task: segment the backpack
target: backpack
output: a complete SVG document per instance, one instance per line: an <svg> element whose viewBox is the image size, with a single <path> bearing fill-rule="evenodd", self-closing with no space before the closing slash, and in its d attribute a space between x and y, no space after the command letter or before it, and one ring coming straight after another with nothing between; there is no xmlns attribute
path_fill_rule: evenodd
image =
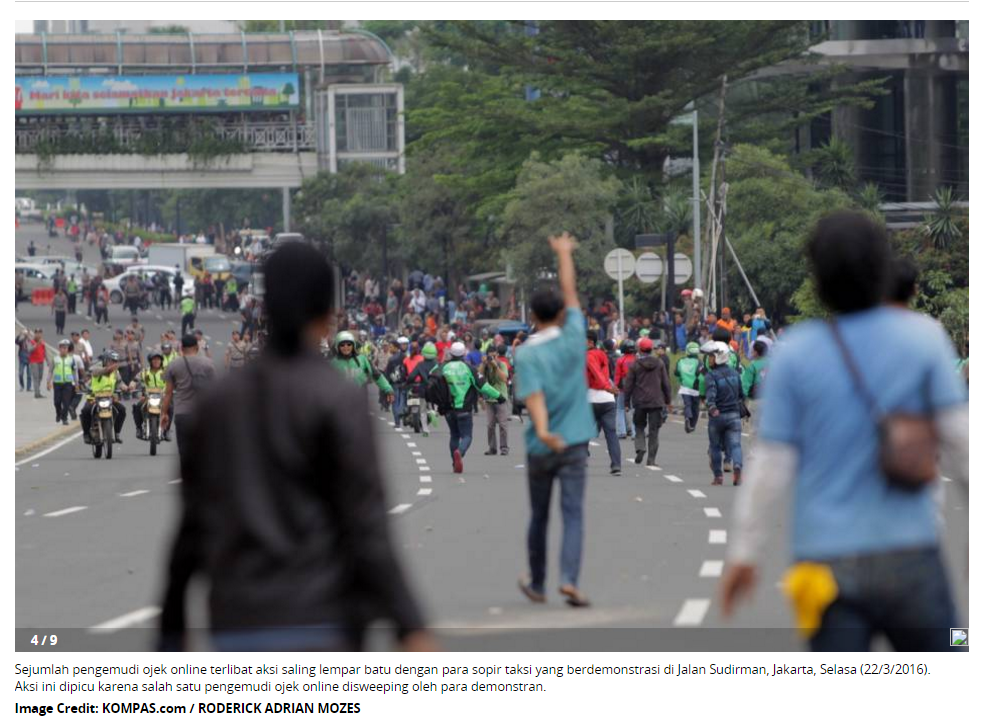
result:
<svg viewBox="0 0 985 725"><path fill-rule="evenodd" d="M442 370L442 366L436 365L429 374L426 387L425 400L430 404L434 405L440 415L444 415L452 409L452 399L450 389Z"/></svg>
<svg viewBox="0 0 985 725"><path fill-rule="evenodd" d="M390 382L395 385L400 386L404 385L408 377L407 369L402 359L399 364L395 365L392 369L388 377Z"/></svg>

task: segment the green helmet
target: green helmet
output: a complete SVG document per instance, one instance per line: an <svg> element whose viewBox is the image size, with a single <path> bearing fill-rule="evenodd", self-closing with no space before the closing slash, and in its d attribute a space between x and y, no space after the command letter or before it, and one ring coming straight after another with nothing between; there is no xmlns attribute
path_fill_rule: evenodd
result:
<svg viewBox="0 0 985 725"><path fill-rule="evenodd" d="M355 348L355 338L350 332L346 331L342 331L337 334L335 341L335 345L336 349L344 342L352 343Z"/></svg>
<svg viewBox="0 0 985 725"><path fill-rule="evenodd" d="M700 347L697 342L692 341L687 344L685 349L688 356L698 356L700 351Z"/></svg>
<svg viewBox="0 0 985 725"><path fill-rule="evenodd" d="M642 328L639 332L639 336L640 338L644 338L649 337L649 332L651 331L647 328Z"/></svg>
<svg viewBox="0 0 985 725"><path fill-rule="evenodd" d="M422 347L421 353L425 359L432 360L437 358L437 348L433 343L429 342Z"/></svg>

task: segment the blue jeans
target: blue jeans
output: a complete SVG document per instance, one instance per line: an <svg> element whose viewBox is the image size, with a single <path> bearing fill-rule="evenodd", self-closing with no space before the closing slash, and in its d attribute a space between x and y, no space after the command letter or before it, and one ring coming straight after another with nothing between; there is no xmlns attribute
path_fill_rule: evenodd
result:
<svg viewBox="0 0 985 725"><path fill-rule="evenodd" d="M394 386L393 391L394 398L391 407L394 419L394 423L396 427L401 427L401 417L406 407L407 391L405 388Z"/></svg>
<svg viewBox="0 0 985 725"><path fill-rule="evenodd" d="M692 429L696 426L699 417L700 407L700 397L696 395L681 395L683 403L685 419L690 422Z"/></svg>
<svg viewBox="0 0 985 725"><path fill-rule="evenodd" d="M20 387L28 391L32 391L32 378L29 361L27 357L21 358L19 356L18 365L18 376Z"/></svg>
<svg viewBox="0 0 985 725"><path fill-rule="evenodd" d="M592 407L598 431L604 432L607 447L610 458L610 469L621 469L621 451L618 438L616 434L616 402L610 403L593 403Z"/></svg>
<svg viewBox="0 0 985 725"><path fill-rule="evenodd" d="M717 416L709 418L708 426L710 463L712 471L715 477L722 477L722 451L725 450L726 459L733 461L735 469L741 470L742 466L741 434L742 430L740 417L738 412L732 413L721 413Z"/></svg>
<svg viewBox="0 0 985 725"><path fill-rule="evenodd" d="M949 647L949 629L964 626L967 622L958 622L946 573L937 547L844 557L828 561L838 586L838 596L823 614L820 628L810 641L812 651L869 651L874 634L883 633L896 651L946 651L958 649Z"/></svg>
<svg viewBox="0 0 985 725"><path fill-rule="evenodd" d="M563 529L561 553L561 585L578 586L583 544L583 506L586 480L587 444L578 444L568 448L560 454L553 453L528 457L527 469L531 512L527 538L528 559L531 579L531 588L543 594L546 577L547 530L553 484L556 478L560 482Z"/></svg>
<svg viewBox="0 0 985 725"><path fill-rule="evenodd" d="M448 425L450 433L450 439L449 444L450 452L453 458L455 450L459 451L463 458L472 442L473 420L471 410L453 411L444 415Z"/></svg>
<svg viewBox="0 0 985 725"><path fill-rule="evenodd" d="M625 410L625 397L624 393L620 392L617 397L616 428L617 437L623 437L628 433L630 436L635 437L635 426L632 419L632 407L629 413Z"/></svg>

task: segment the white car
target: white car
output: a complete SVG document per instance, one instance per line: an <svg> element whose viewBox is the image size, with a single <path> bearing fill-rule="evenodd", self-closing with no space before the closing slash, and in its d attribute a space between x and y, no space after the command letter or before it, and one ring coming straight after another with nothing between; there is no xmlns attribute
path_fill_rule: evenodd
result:
<svg viewBox="0 0 985 725"><path fill-rule="evenodd" d="M15 264L15 271L21 274L23 278L23 294L28 300L35 289L51 289L53 286L54 269L39 265L22 263Z"/></svg>
<svg viewBox="0 0 985 725"><path fill-rule="evenodd" d="M115 265L128 266L140 263L141 257L139 249L135 246L121 245L110 247L109 257L106 261L108 265Z"/></svg>
<svg viewBox="0 0 985 725"><path fill-rule="evenodd" d="M136 274L143 281L147 281L153 278L159 272L166 276L173 295L175 268L159 265L135 265L130 267L122 274L103 281L110 293L111 303L119 304L123 302L124 296L123 290L126 279L130 276ZM183 275L182 294L194 295L194 278L190 275Z"/></svg>

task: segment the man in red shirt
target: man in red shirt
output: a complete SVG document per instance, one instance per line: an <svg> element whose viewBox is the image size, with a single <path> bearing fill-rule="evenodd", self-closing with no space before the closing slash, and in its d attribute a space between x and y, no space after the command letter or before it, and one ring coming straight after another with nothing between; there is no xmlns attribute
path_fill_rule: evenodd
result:
<svg viewBox="0 0 985 725"><path fill-rule="evenodd" d="M610 460L610 473L615 476L621 475L621 452L616 430L616 395L618 391L609 376L609 362L606 353L597 347L598 337L596 331L588 330L587 335L586 374L588 386L588 397L592 407L598 431L604 432Z"/></svg>
<svg viewBox="0 0 985 725"><path fill-rule="evenodd" d="M443 362L445 357L446 352L453 342L449 337L449 331L446 325L439 330L435 346L437 350L437 359L439 363Z"/></svg>
<svg viewBox="0 0 985 725"><path fill-rule="evenodd" d="M617 438L635 438L635 426L632 419L632 412L625 409L626 400L622 391L621 384L629 369L635 361L636 343L630 339L625 339L620 346L622 355L617 359L614 382L619 391L617 398Z"/></svg>
<svg viewBox="0 0 985 725"><path fill-rule="evenodd" d="M38 328L34 330L34 339L28 342L30 351L28 359L31 373L34 383L35 398L41 398L46 397L41 392L41 384L43 376L47 353L42 330Z"/></svg>

